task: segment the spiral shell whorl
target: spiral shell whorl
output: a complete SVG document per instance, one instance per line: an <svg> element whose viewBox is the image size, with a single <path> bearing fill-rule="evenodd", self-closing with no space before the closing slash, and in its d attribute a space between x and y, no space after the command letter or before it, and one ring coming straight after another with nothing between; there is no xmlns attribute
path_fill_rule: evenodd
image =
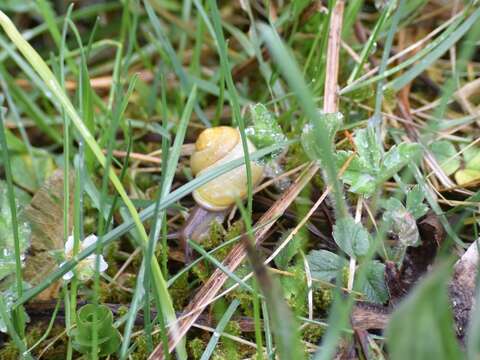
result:
<svg viewBox="0 0 480 360"><path fill-rule="evenodd" d="M193 175L197 175L202 170L212 165L227 155L237 144L240 140L240 136L237 130L231 127L223 126L218 126L220 127L209 128L203 131L199 136L195 144L196 149L191 158L190 163Z"/></svg>
<svg viewBox="0 0 480 360"><path fill-rule="evenodd" d="M204 172L236 159L243 157L243 148L239 132L237 129L225 126L221 126L204 130L197 139L195 152L191 158L191 165L192 171L195 176L199 176ZM234 204L237 198L241 199L245 197L247 192L247 187L246 166L241 166L226 173L214 179L200 187L193 192L193 197L200 206L213 211L217 211L226 209ZM263 176L263 167L256 163L251 162L252 178L253 186L259 183ZM250 154L256 150L252 143L248 141L248 150Z"/></svg>

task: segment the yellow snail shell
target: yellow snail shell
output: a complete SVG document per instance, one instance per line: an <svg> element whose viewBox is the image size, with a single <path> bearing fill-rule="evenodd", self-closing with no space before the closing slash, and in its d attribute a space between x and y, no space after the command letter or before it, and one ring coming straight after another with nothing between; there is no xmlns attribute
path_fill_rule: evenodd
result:
<svg viewBox="0 0 480 360"><path fill-rule="evenodd" d="M239 131L234 128L226 126L220 126L204 130L199 136L196 142L196 149L191 157L190 164L194 176L198 176L209 170L236 159L242 158L244 154L242 143ZM196 202L201 206L209 210L216 211L224 210L235 204L236 198L241 199L245 197L247 192L247 178L245 164L228 172L214 179L198 188L193 192L193 196ZM263 176L263 166L251 161L252 182L254 187L260 182ZM249 153L253 153L256 149L252 143L247 140L248 148Z"/></svg>

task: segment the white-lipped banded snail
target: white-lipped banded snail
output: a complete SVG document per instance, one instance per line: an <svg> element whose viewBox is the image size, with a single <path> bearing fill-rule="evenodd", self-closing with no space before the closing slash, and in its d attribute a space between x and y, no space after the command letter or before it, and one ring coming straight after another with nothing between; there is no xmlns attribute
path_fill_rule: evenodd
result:
<svg viewBox="0 0 480 360"><path fill-rule="evenodd" d="M196 142L196 148L191 157L190 163L193 175L198 176L207 171L222 165L236 159L242 158L244 154L240 133L238 129L226 126L219 126L204 130L199 136ZM208 210L215 211L225 210L235 204L236 199L243 199L247 193L247 175L246 166L242 165L212 180L198 188L193 192L193 196L197 204ZM256 187L263 177L264 167L257 163L251 161L252 185ZM251 154L256 150L255 146L247 139L248 150Z"/></svg>
<svg viewBox="0 0 480 360"><path fill-rule="evenodd" d="M197 205L191 212L181 232L180 241L185 253L185 259L188 263L191 258L191 251L187 241L190 240L200 242L207 236L212 221L222 222L228 211L238 199L243 199L247 193L247 181L246 166L242 165L217 177L196 189L192 194ZM196 177L201 175L205 172L236 159L242 158L244 154L240 133L238 129L226 126L219 126L206 129L200 133L195 144L195 150L190 159L192 174ZM264 166L251 161L252 187L257 186L264 176ZM247 139L247 144L249 153L256 151L255 146Z"/></svg>

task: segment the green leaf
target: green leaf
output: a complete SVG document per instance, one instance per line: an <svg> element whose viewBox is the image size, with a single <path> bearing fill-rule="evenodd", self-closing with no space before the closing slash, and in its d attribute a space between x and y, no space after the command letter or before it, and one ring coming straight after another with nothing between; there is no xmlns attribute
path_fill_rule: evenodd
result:
<svg viewBox="0 0 480 360"><path fill-rule="evenodd" d="M386 302L389 296L385 281L384 275L385 271L385 265L378 261L372 261L367 264L366 278L362 291L365 295L367 299L371 302L382 304Z"/></svg>
<svg viewBox="0 0 480 360"><path fill-rule="evenodd" d="M354 221L352 217L348 217L337 220L333 230L333 236L336 243L342 250L350 256L357 258L366 255L370 244L369 234L361 224Z"/></svg>
<svg viewBox="0 0 480 360"><path fill-rule="evenodd" d="M33 192L37 191L44 181L47 178L52 174L55 169L55 164L53 159L49 154L45 153L45 154L32 157L28 155L20 155L12 156L11 159L12 173L14 182L19 186L33 193Z"/></svg>
<svg viewBox="0 0 480 360"><path fill-rule="evenodd" d="M370 127L357 131L354 140L357 150L357 154L355 154L341 177L342 181L350 186L349 191L354 193L361 194L367 197L373 194L379 185L390 178L403 168L408 162L413 161L419 156L421 149L418 144L404 143L394 146L384 155L382 155L380 144L377 140L374 129ZM346 161L352 156L352 152L348 151L339 151L336 155L337 165L339 168L345 165Z"/></svg>
<svg viewBox="0 0 480 360"><path fill-rule="evenodd" d="M326 281L330 281L334 279L337 275L344 267L348 265L347 261L343 258L333 253L326 250L313 250L307 255L307 259L311 273L313 278Z"/></svg>
<svg viewBox="0 0 480 360"><path fill-rule="evenodd" d="M463 185L477 180L480 179L480 172L479 170L467 169L463 169L458 171L455 173L455 178L456 182L460 185Z"/></svg>
<svg viewBox="0 0 480 360"><path fill-rule="evenodd" d="M454 145L450 141L446 140L439 140L434 142L430 145L430 149L434 155L443 170L447 175L451 175L459 169L460 165L460 160L458 156L455 157L457 151Z"/></svg>
<svg viewBox="0 0 480 360"><path fill-rule="evenodd" d="M2 182L0 185L0 249L0 280L15 272L15 245L12 226L12 221L10 207L8 202L6 185ZM23 218L23 213L19 203L17 203L17 209L19 230L20 248L21 252L23 255L29 246L30 234L30 228L28 223Z"/></svg>
<svg viewBox="0 0 480 360"><path fill-rule="evenodd" d="M325 114L321 113L318 121L312 120L305 125L302 132L301 140L305 153L313 160L319 160L323 157L321 153L322 149L321 140L322 136L320 134L325 127L327 128L330 145L333 144L334 137L343 122L343 115L339 112Z"/></svg>
<svg viewBox="0 0 480 360"><path fill-rule="evenodd" d="M385 155L383 161L383 165L381 169L379 179L377 179L377 183L380 183L389 179L409 163L413 162L418 160L422 152L420 145L415 143L402 143L392 147Z"/></svg>
<svg viewBox="0 0 480 360"><path fill-rule="evenodd" d="M253 124L245 130L248 137L256 147L257 149L261 149L276 144L288 141L275 117L263 104L259 103L254 105L250 106L250 113ZM282 151L281 149L269 156L272 158L279 155Z"/></svg>
<svg viewBox="0 0 480 360"><path fill-rule="evenodd" d="M383 220L390 223L391 227L390 228L391 232L398 237L398 241L403 247L414 246L418 245L420 239L415 217L410 213L407 210L399 200L395 198L389 198L383 205L386 210L383 215Z"/></svg>
<svg viewBox="0 0 480 360"><path fill-rule="evenodd" d="M307 286L305 280L305 272L304 267L302 262L299 262L294 265L286 268L286 270L294 276L280 276L280 282L282 289L283 294L289 305L295 307L297 310L305 306L305 300L307 293Z"/></svg>
<svg viewBox="0 0 480 360"><path fill-rule="evenodd" d="M111 310L104 305L86 304L78 311L77 320L77 328L71 331L74 339L73 345L76 350L82 353L91 355L93 339L92 336L94 327L97 331L98 356L106 356L115 352L119 347L121 343L121 337L119 332L113 325L113 316Z"/></svg>
<svg viewBox="0 0 480 360"><path fill-rule="evenodd" d="M354 156L341 177L342 181L346 184L350 185L350 191L359 194L370 195L376 190L376 176L372 174L369 165L357 156ZM352 156L353 152L349 151L339 151L336 155L337 163L338 168L342 168L348 159Z"/></svg>
<svg viewBox="0 0 480 360"><path fill-rule="evenodd" d="M288 265L291 260L295 257L302 248L305 242L306 238L299 233L295 235L279 253L275 258L274 261L276 265L279 269L285 269ZM285 239L291 232L290 230L283 235L279 241L280 245Z"/></svg>
<svg viewBox="0 0 480 360"><path fill-rule="evenodd" d="M354 140L357 150L360 159L367 165L371 173L375 174L379 172L380 170L382 158L382 151L381 146L376 137L374 128L370 126L363 129L357 130Z"/></svg>
<svg viewBox="0 0 480 360"><path fill-rule="evenodd" d="M468 169L476 170L480 171L480 148L476 147L473 147L464 152L465 166Z"/></svg>
<svg viewBox="0 0 480 360"><path fill-rule="evenodd" d="M427 205L423 203L424 199L425 199L425 195L422 189L419 185L415 185L414 187L407 192L406 201L406 207L408 212L416 219L418 219L427 213L428 209Z"/></svg>
<svg viewBox="0 0 480 360"><path fill-rule="evenodd" d="M430 272L430 275L422 280L402 303L393 314L386 333L390 359L395 360L413 359L420 360L429 360L433 359L440 360L463 359L455 334L450 302L447 293L447 282L449 278L448 265Z"/></svg>

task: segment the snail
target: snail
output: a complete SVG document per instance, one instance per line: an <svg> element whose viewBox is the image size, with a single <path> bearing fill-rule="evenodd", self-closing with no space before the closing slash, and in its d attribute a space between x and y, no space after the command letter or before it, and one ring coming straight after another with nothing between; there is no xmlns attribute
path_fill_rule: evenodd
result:
<svg viewBox="0 0 480 360"><path fill-rule="evenodd" d="M212 221L222 222L227 212L235 203L237 199L243 199L247 193L247 181L246 166L243 165L221 175L196 189L192 194L197 205L191 213L180 235L181 244L185 252L186 261L190 260L190 252L187 240L201 241L206 235ZM243 157L244 153L239 130L229 126L220 126L206 129L199 136L195 144L195 150L191 156L190 164L193 175L197 177L210 170L236 159ZM264 167L257 163L251 162L252 185L255 186L263 179ZM256 151L255 147L247 138L247 144L249 153Z"/></svg>

